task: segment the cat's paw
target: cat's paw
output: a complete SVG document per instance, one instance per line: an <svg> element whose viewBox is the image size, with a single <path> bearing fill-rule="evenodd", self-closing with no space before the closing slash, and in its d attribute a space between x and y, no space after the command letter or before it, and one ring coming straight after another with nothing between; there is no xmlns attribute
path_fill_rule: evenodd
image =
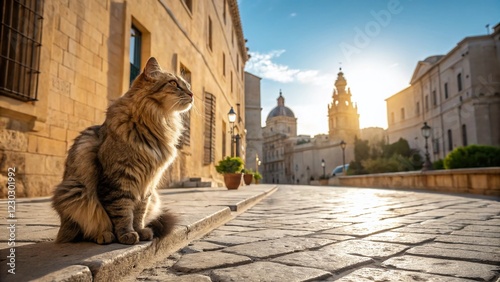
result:
<svg viewBox="0 0 500 282"><path fill-rule="evenodd" d="M134 231L132 232L125 233L119 236L118 237L118 241L123 244L131 245L135 244L139 242L139 236L137 232Z"/></svg>
<svg viewBox="0 0 500 282"><path fill-rule="evenodd" d="M136 230L138 232L140 240L143 241L151 241L153 238L153 232L151 228L142 228L144 229Z"/></svg>
<svg viewBox="0 0 500 282"><path fill-rule="evenodd" d="M109 231L104 231L104 232L97 236L96 239L96 243L99 244L109 244L115 241L115 237L113 233Z"/></svg>

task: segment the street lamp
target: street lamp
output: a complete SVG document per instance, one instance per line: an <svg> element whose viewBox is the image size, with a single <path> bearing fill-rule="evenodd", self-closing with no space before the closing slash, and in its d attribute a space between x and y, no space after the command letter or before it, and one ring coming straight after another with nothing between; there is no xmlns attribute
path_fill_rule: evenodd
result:
<svg viewBox="0 0 500 282"><path fill-rule="evenodd" d="M234 130L236 118L236 113L233 108L232 106L228 114L228 119L231 125L230 129L231 141L231 156L234 157L234 140L235 142Z"/></svg>
<svg viewBox="0 0 500 282"><path fill-rule="evenodd" d="M260 159L259 158L257 153L256 155L256 172L259 172L259 167L261 163Z"/></svg>
<svg viewBox="0 0 500 282"><path fill-rule="evenodd" d="M346 172L345 165L345 149L347 144L346 143L344 140L341 140L340 144L342 151L343 159L343 163L342 170L344 176Z"/></svg>
<svg viewBox="0 0 500 282"><path fill-rule="evenodd" d="M427 126L427 122L424 122L424 126L421 129L422 134L425 139L425 160L424 164L422 168L422 171L432 170L432 164L430 160L428 149L428 138L430 137L431 133L431 128L428 124Z"/></svg>
<svg viewBox="0 0 500 282"><path fill-rule="evenodd" d="M325 163L324 159L322 159L321 164L321 165L323 169L323 178L324 180L326 176L325 171Z"/></svg>

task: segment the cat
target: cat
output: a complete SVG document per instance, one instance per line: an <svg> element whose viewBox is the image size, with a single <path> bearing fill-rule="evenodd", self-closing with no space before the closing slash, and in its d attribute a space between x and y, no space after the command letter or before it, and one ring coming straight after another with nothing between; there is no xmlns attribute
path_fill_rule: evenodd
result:
<svg viewBox="0 0 500 282"><path fill-rule="evenodd" d="M52 200L52 205L60 217L61 225L56 239L58 243L82 241L91 241L101 244L107 244L117 241L123 244L135 244L141 241L149 241L156 237L163 238L171 232L177 218L167 210L161 210L157 188L164 171L175 159L177 152L176 146L183 129L181 113L187 112L193 105L193 94L188 83L184 79L162 70L156 59L152 57L148 61L142 73L136 78L127 92L108 107L104 124L86 128L75 140L68 153L62 182L56 187Z"/></svg>

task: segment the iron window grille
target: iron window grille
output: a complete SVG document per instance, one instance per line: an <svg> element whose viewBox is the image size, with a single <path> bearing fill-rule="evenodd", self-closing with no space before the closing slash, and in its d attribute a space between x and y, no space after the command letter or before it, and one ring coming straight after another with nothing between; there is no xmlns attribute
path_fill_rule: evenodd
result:
<svg viewBox="0 0 500 282"><path fill-rule="evenodd" d="M37 95L39 75L40 57L43 21L43 12L44 0L9 0L7 1L1 1L0 20L1 24L0 29L1 40L0 47L0 94L24 101L37 101Z"/></svg>

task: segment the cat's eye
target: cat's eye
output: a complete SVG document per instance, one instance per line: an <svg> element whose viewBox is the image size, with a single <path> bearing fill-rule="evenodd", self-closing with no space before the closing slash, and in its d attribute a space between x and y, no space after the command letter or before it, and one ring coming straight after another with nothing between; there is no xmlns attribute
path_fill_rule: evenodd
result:
<svg viewBox="0 0 500 282"><path fill-rule="evenodd" d="M177 82L173 80L169 82L170 85L178 88L179 86Z"/></svg>

